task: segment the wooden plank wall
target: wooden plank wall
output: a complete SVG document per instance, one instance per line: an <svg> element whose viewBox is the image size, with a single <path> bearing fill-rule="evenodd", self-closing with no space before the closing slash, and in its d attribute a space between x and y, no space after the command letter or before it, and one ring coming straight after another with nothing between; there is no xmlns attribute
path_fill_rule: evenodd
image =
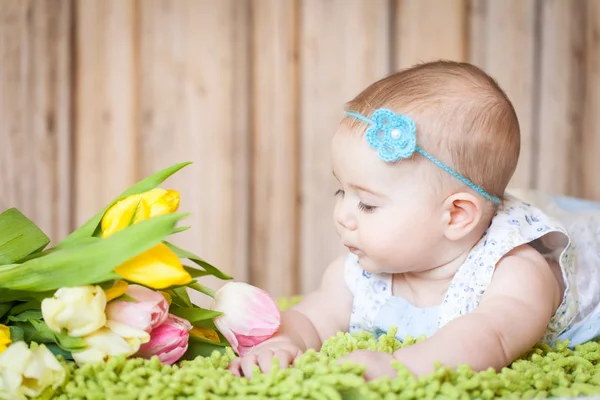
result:
<svg viewBox="0 0 600 400"><path fill-rule="evenodd" d="M513 100L521 122L523 139L521 160L512 185L600 200L600 6L596 0L46 0L0 0L0 209L18 206L56 240L60 238L134 181L174 162L195 161L168 183L182 192L182 210L191 211L193 228L179 236L178 241L240 279L265 288L277 296L299 293L315 288L327 263L342 251L332 225L334 181L330 172L329 138L341 116L343 104L371 82L391 72L424 61L442 58L473 62L495 77Z"/></svg>

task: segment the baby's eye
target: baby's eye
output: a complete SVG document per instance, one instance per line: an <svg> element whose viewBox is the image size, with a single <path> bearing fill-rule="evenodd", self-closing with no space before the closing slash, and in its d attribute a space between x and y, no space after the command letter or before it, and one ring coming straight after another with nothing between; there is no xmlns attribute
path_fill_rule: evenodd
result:
<svg viewBox="0 0 600 400"><path fill-rule="evenodd" d="M366 213L370 213L374 212L377 207L375 206L373 206L367 205L361 202L359 202L358 206L359 210L364 212Z"/></svg>
<svg viewBox="0 0 600 400"><path fill-rule="evenodd" d="M338 189L334 194L334 196L342 196L343 198L344 194L344 191L342 189Z"/></svg>

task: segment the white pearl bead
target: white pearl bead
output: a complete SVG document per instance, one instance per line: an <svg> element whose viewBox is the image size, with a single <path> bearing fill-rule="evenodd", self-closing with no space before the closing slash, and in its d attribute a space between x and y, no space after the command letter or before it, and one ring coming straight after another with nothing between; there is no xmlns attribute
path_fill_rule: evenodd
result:
<svg viewBox="0 0 600 400"><path fill-rule="evenodd" d="M399 129L395 129L391 131L391 137L394 139L398 139L401 135L401 133Z"/></svg>

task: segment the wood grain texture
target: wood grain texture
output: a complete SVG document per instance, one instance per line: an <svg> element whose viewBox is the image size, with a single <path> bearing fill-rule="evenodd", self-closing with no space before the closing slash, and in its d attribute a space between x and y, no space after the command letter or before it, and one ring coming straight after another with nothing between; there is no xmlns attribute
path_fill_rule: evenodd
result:
<svg viewBox="0 0 600 400"><path fill-rule="evenodd" d="M259 0L252 3L252 93L251 104L252 126L252 164L250 249L251 257L250 272L251 282L277 296L297 294L299 290L298 274L299 217L298 188L299 164L298 153L299 133L299 110L297 106L298 94L297 20L298 2L274 0Z"/></svg>
<svg viewBox="0 0 600 400"><path fill-rule="evenodd" d="M70 176L71 118L71 62L73 55L70 48L72 15L70 0L29 1L0 0L0 206L0 211L10 207L17 207L55 241L66 236L71 226L70 212L72 205Z"/></svg>
<svg viewBox="0 0 600 400"><path fill-rule="evenodd" d="M109 0L105 1L84 0L76 2L77 22L76 55L76 99L74 163L76 194L75 192L75 223L79 225L95 214L110 201L137 180L137 159L139 150L136 146L138 95L136 91L137 68L136 15L135 0Z"/></svg>
<svg viewBox="0 0 600 400"><path fill-rule="evenodd" d="M301 291L305 292L316 288L321 279L323 271L334 258L345 251L338 239L333 222L334 193L336 186L331 170L330 149L330 140L343 114L344 103L356 95L368 85L389 73L390 55L388 43L389 27L389 2L377 0L335 0L331 1L302 1L301 14L301 157L301 240L300 249Z"/></svg>
<svg viewBox="0 0 600 400"><path fill-rule="evenodd" d="M394 45L395 49L395 69L406 68L418 63L443 59L459 61L466 61L468 54L468 34L466 0L396 0L396 24Z"/></svg>
<svg viewBox="0 0 600 400"><path fill-rule="evenodd" d="M194 162L169 180L162 186L179 190L181 194L181 211L191 212L192 216L184 221L193 228L174 237L174 242L194 252L228 273L233 274L236 280L248 280L249 167L248 90L248 10L246 1L231 0L215 2L210 0L197 1L153 0L140 2L140 86L141 130L138 144L141 175L146 175L172 164L184 161ZM216 286L220 281L203 280L205 284Z"/></svg>
<svg viewBox="0 0 600 400"><path fill-rule="evenodd" d="M581 143L579 137L581 133L585 87L585 66L583 62L584 27L585 12L580 1L568 2L557 0L540 2L541 22L540 55L539 63L540 69L540 79L537 122L538 128L538 139L535 151L537 155L536 188L548 193L577 195L581 184L578 157Z"/></svg>
<svg viewBox="0 0 600 400"><path fill-rule="evenodd" d="M500 1L488 0L472 0L471 4L470 61L480 67L497 80L512 101L519 119L521 130L521 152L517 169L510 184L513 187L531 187L534 183L535 150L533 146L536 141L534 129L534 105L533 101L535 86L534 60L535 30L535 1L507 0Z"/></svg>
<svg viewBox="0 0 600 400"><path fill-rule="evenodd" d="M342 116L343 105L369 84L396 69L432 59L466 59L482 67L499 81L514 103L522 127L522 153L511 187L536 187L548 192L600 199L600 3L596 0L38 0L0 0L0 210L17 205L56 241L133 182L171 164L187 160L195 162L163 185L182 191L182 210L194 213L186 222L193 228L176 236L175 241L240 279L265 288L276 296L307 292L317 286L328 263L344 251L335 233L332 214L336 184L331 174L330 139ZM215 287L221 282L208 280L202 282Z"/></svg>
<svg viewBox="0 0 600 400"><path fill-rule="evenodd" d="M600 201L600 112L600 57L600 3L593 0L588 0L586 9L585 32L585 68L586 84L583 123L583 129L581 135L581 148L578 156L581 160L581 167L582 185L581 196L586 198Z"/></svg>

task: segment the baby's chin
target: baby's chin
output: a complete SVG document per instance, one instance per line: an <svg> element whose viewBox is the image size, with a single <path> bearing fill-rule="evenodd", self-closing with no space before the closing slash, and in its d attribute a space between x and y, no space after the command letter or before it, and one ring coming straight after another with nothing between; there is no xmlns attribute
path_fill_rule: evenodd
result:
<svg viewBox="0 0 600 400"><path fill-rule="evenodd" d="M374 262L367 257L358 257L359 264L363 270L369 273L374 274L393 274L409 272L401 268L396 267L392 267Z"/></svg>

